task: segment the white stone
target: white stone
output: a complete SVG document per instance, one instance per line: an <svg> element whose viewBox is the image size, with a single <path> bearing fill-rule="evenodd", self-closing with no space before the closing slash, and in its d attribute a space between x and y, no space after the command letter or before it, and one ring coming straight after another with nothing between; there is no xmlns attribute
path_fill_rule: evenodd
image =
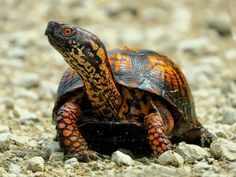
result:
<svg viewBox="0 0 236 177"><path fill-rule="evenodd" d="M44 171L44 159L42 157L36 156L28 160L28 169L34 171L32 172Z"/></svg>
<svg viewBox="0 0 236 177"><path fill-rule="evenodd" d="M179 7L174 8L172 14L172 21L171 25L173 29L177 30L177 32L181 32L185 33L189 31L191 29L192 17L191 11L188 10L190 9L183 7L179 6Z"/></svg>
<svg viewBox="0 0 236 177"><path fill-rule="evenodd" d="M231 27L230 20L228 14L224 13L220 12L222 13L215 13L209 12L206 16L206 17L208 24L209 27L217 31L220 35L224 35L232 33L231 32Z"/></svg>
<svg viewBox="0 0 236 177"><path fill-rule="evenodd" d="M77 163L79 161L75 158L71 158L69 159L64 162L65 164L69 164L69 165Z"/></svg>
<svg viewBox="0 0 236 177"><path fill-rule="evenodd" d="M29 121L38 122L39 122L39 118L37 114L34 113L27 110L26 110L20 109L22 110L18 110L18 112L20 115L19 119L20 123L24 124L25 123Z"/></svg>
<svg viewBox="0 0 236 177"><path fill-rule="evenodd" d="M191 86L198 86L200 84L205 84L210 83L209 80L212 76L215 71L215 70L211 65L207 64L197 64L199 65L191 66L187 67L182 69L182 70L186 77L188 82Z"/></svg>
<svg viewBox="0 0 236 177"><path fill-rule="evenodd" d="M13 85L15 86L19 86L27 88L37 87L39 85L39 81L40 79L38 75L30 73L27 73L23 74L16 74L13 78L12 76L12 80L11 80Z"/></svg>
<svg viewBox="0 0 236 177"><path fill-rule="evenodd" d="M7 143L9 139L10 135L10 133L1 133L0 136L0 149L2 150L8 147L8 143Z"/></svg>
<svg viewBox="0 0 236 177"><path fill-rule="evenodd" d="M19 166L15 164L11 163L9 167L9 173L12 173L17 175L20 174L21 170L20 166Z"/></svg>
<svg viewBox="0 0 236 177"><path fill-rule="evenodd" d="M179 42L177 46L177 47L179 51L190 52L196 54L202 53L203 52L209 47L210 43L208 39L203 37L200 38L193 39L189 39L185 40Z"/></svg>
<svg viewBox="0 0 236 177"><path fill-rule="evenodd" d="M184 163L184 159L181 157L183 156L181 156L175 152L171 150L169 150L160 155L159 159L158 157L158 162L163 165L170 165L177 166L177 167L182 165Z"/></svg>
<svg viewBox="0 0 236 177"><path fill-rule="evenodd" d="M156 176L167 177L171 176L180 177L187 176L191 176L191 171L190 167L184 166L180 168L176 168L171 166L165 166L157 164L151 164L142 170L142 172L138 175L136 176L142 176L140 175L149 176Z"/></svg>
<svg viewBox="0 0 236 177"><path fill-rule="evenodd" d="M5 125L0 125L0 133L8 133L10 129L9 130L9 126Z"/></svg>
<svg viewBox="0 0 236 177"><path fill-rule="evenodd" d="M50 142L42 149L50 153L55 152L59 152L61 148L60 147L58 142L56 141L52 141Z"/></svg>
<svg viewBox="0 0 236 177"><path fill-rule="evenodd" d="M113 152L111 157L111 161L116 163L117 164L122 165L126 165L128 166L133 165L133 161L131 157L119 151L114 151L116 152Z"/></svg>
<svg viewBox="0 0 236 177"><path fill-rule="evenodd" d="M138 30L134 28L127 28L123 31L122 32L122 36L121 34L122 40L122 42L134 45L135 44L140 43L141 40L142 42L143 38L142 31L140 30Z"/></svg>
<svg viewBox="0 0 236 177"><path fill-rule="evenodd" d="M52 152L49 158L49 161L63 161L64 157L64 154L61 152Z"/></svg>
<svg viewBox="0 0 236 177"><path fill-rule="evenodd" d="M230 125L236 122L236 114L233 108L229 107L224 107L222 110L222 123L224 124L228 124Z"/></svg>
<svg viewBox="0 0 236 177"><path fill-rule="evenodd" d="M24 59L25 58L27 54L27 50L24 49L19 47L16 47L11 50L9 50L8 56L9 58Z"/></svg>
<svg viewBox="0 0 236 177"><path fill-rule="evenodd" d="M15 134L10 134L9 138L11 138L9 139L23 145L28 144L28 143L30 139L30 137L26 136L22 136L24 135L20 136Z"/></svg>
<svg viewBox="0 0 236 177"><path fill-rule="evenodd" d="M195 164L194 165L195 172L196 171L206 170L210 168L210 165L208 163L204 162L198 162Z"/></svg>
<svg viewBox="0 0 236 177"><path fill-rule="evenodd" d="M223 159L225 158L230 161L235 161L236 159L236 143L232 142L222 138L219 138L217 139L211 143L210 148L211 154L216 158L223 158Z"/></svg>
<svg viewBox="0 0 236 177"><path fill-rule="evenodd" d="M236 50L234 49L230 49L226 51L225 54L225 59L235 61L236 59Z"/></svg>
<svg viewBox="0 0 236 177"><path fill-rule="evenodd" d="M183 142L184 143L180 143L175 150L179 155L181 155L186 163L195 163L193 162L198 161L209 157L209 155L207 151L203 148L202 148L199 146L191 144L187 144Z"/></svg>

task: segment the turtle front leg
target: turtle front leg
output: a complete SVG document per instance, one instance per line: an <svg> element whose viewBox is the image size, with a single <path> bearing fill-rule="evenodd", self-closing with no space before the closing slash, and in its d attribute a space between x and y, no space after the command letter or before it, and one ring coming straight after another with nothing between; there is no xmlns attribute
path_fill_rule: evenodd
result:
<svg viewBox="0 0 236 177"><path fill-rule="evenodd" d="M173 128L174 122L172 117L168 110L166 110L168 114L162 115L163 113L163 111L161 112L162 114L161 114L158 112L152 113L146 116L144 120L144 123L145 127L148 131L148 138L150 146L154 153L157 156L168 150L172 148L172 145L169 139L165 134L165 133L169 131Z"/></svg>
<svg viewBox="0 0 236 177"><path fill-rule="evenodd" d="M87 144L85 140L81 134L78 128L78 124L77 123L81 113L80 107L76 104L72 102L68 102L61 106L57 113L56 118L56 126L58 141L60 146L63 150L65 155L66 155L66 160L67 158L76 157L79 161L83 161L96 160L98 157L96 152L89 150Z"/></svg>

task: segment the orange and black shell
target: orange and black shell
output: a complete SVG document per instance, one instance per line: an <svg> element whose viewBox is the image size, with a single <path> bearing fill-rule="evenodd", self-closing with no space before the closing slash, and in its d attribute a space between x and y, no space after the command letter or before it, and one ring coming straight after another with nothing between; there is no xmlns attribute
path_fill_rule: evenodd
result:
<svg viewBox="0 0 236 177"><path fill-rule="evenodd" d="M187 82L185 77L179 67L168 57L161 53L153 51L136 49L124 47L119 49L109 50L108 53L109 62L115 79L117 84L123 86L130 88L137 88L146 92L157 96L168 103L174 109L170 111L177 115L186 121L195 122L196 116L194 104L190 89ZM55 113L62 104L66 101L70 99L74 96L84 93L83 85L82 81L74 70L70 68L68 68L63 75L61 81L59 85L57 98L53 112Z"/></svg>

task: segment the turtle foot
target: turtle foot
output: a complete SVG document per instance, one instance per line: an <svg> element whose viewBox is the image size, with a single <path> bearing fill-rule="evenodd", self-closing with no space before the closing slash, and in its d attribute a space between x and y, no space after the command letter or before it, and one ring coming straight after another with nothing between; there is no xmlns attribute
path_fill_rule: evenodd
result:
<svg viewBox="0 0 236 177"><path fill-rule="evenodd" d="M65 156L65 160L72 158L73 158L73 157L78 159L78 161L83 162L89 162L91 161L100 159L101 160L103 156L100 154L94 151L90 150L85 150L87 151L73 152L68 152Z"/></svg>
<svg viewBox="0 0 236 177"><path fill-rule="evenodd" d="M201 137L200 142L201 140L201 146L204 147L209 147L212 142L216 137L205 128L201 128L200 132L201 130Z"/></svg>

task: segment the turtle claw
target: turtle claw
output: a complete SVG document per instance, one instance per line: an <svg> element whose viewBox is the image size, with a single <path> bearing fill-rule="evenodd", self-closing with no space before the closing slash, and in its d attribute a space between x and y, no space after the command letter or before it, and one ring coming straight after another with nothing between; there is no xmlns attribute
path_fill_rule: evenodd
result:
<svg viewBox="0 0 236 177"><path fill-rule="evenodd" d="M203 147L209 147L212 142L216 137L212 134L205 128L201 128L200 132L201 130L201 138L200 139L202 148Z"/></svg>
<svg viewBox="0 0 236 177"><path fill-rule="evenodd" d="M65 159L66 160L72 158L73 158L73 157L78 159L78 161L83 162L89 162L95 160L100 160L102 159L102 155L94 151L90 150L85 150L87 151L75 152L70 152L66 154Z"/></svg>

